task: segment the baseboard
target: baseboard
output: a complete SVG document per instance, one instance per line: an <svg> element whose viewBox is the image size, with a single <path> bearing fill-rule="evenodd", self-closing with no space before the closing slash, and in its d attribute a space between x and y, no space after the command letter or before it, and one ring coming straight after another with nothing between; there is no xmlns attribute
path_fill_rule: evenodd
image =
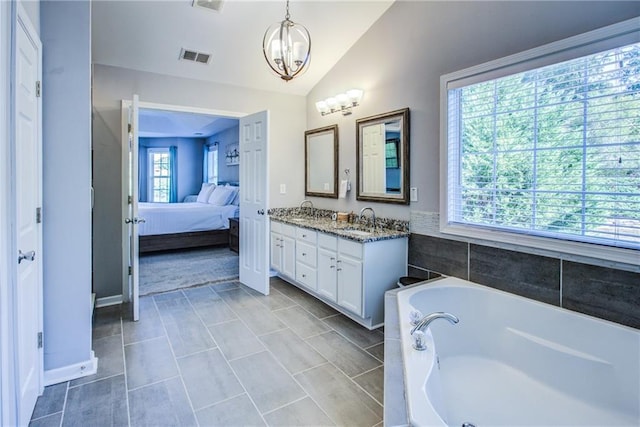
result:
<svg viewBox="0 0 640 427"><path fill-rule="evenodd" d="M122 295L115 295L113 296L97 298L96 304L96 308L104 307L108 306L121 304L123 302L123 298Z"/></svg>
<svg viewBox="0 0 640 427"><path fill-rule="evenodd" d="M90 359L86 361L54 369L48 370L44 372L44 385L47 386L67 381L94 374L97 372L98 362L98 358L96 358L94 352L91 351Z"/></svg>

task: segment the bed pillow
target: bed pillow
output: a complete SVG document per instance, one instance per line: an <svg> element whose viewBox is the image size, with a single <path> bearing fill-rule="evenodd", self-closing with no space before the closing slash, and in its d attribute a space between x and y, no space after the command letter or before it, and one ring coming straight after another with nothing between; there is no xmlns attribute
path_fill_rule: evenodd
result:
<svg viewBox="0 0 640 427"><path fill-rule="evenodd" d="M228 184L226 184L226 187L231 189L233 192L234 196L229 203L230 205L234 205L239 206L240 199L239 192L239 187Z"/></svg>
<svg viewBox="0 0 640 427"><path fill-rule="evenodd" d="M232 189L227 187L221 186L217 186L210 195L208 199L208 203L213 205L220 206L224 206L230 203L235 195Z"/></svg>
<svg viewBox="0 0 640 427"><path fill-rule="evenodd" d="M216 186L214 183L203 183L200 191L197 197L196 201L202 203L207 203L210 196Z"/></svg>

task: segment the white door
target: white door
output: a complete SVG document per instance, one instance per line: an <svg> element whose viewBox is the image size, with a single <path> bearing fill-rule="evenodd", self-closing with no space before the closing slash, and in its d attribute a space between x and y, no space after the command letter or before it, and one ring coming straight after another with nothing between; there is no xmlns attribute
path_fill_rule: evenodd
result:
<svg viewBox="0 0 640 427"><path fill-rule="evenodd" d="M362 191L368 194L372 193L377 194L386 192L386 167L385 144L385 126L383 122L382 124L365 126L362 131L363 135L362 149L363 167Z"/></svg>
<svg viewBox="0 0 640 427"><path fill-rule="evenodd" d="M18 406L19 425L28 425L38 396L43 391L42 380L43 371L42 330L42 259L41 190L42 153L41 136L41 103L36 86L41 79L41 43L21 7L17 17L15 45L14 101L15 105L15 170L16 260L17 264L16 303L17 358Z"/></svg>
<svg viewBox="0 0 640 427"><path fill-rule="evenodd" d="M124 192L127 196L126 207L124 214L125 234L127 244L124 245L125 257L126 262L124 264L127 288L125 294L125 298L129 303L131 320L139 321L139 265L138 242L138 223L145 221L138 217L138 131L139 99L138 95L133 95L133 100L124 113L127 117L127 127L124 136L126 140L122 142L125 148L123 158L123 176Z"/></svg>
<svg viewBox="0 0 640 427"><path fill-rule="evenodd" d="M268 196L268 172L267 168L268 126L268 112L264 111L241 118L239 122L240 130L240 181L242 186L240 208L240 245L239 260L240 264L239 273L240 282L265 295L269 295L269 233L266 213Z"/></svg>

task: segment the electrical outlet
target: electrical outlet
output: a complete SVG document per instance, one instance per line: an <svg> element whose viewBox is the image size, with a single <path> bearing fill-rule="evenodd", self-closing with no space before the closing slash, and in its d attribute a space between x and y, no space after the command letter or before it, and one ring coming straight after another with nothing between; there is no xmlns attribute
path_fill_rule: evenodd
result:
<svg viewBox="0 0 640 427"><path fill-rule="evenodd" d="M410 190L410 201L413 202L417 202L418 200L418 188L416 187L411 187Z"/></svg>
<svg viewBox="0 0 640 427"><path fill-rule="evenodd" d="M286 184L280 184L280 194L286 194Z"/></svg>

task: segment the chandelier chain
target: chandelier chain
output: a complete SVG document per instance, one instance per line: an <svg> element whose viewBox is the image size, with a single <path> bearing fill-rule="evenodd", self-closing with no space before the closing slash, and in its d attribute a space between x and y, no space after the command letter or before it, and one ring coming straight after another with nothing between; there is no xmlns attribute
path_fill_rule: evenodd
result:
<svg viewBox="0 0 640 427"><path fill-rule="evenodd" d="M288 21L290 20L289 5L289 0L287 0L286 3L286 11L285 20Z"/></svg>

